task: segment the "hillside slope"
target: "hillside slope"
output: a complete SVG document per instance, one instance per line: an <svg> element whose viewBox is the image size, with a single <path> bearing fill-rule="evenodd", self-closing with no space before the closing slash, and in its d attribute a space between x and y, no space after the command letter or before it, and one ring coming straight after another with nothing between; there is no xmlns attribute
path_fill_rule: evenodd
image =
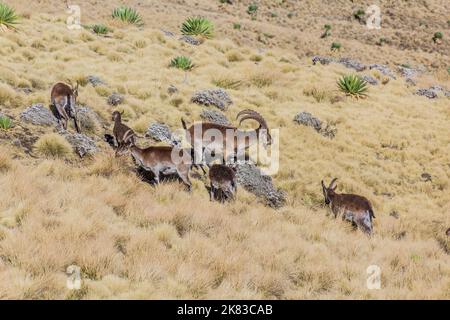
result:
<svg viewBox="0 0 450 320"><path fill-rule="evenodd" d="M444 72L450 61L447 38L436 51L427 44L412 51L400 49L404 40L410 48L416 48L416 42L408 40L409 24L389 20L386 29L399 37L389 46L379 47L357 37L346 26L354 23L336 16L343 26L331 35L343 43L341 52L329 53L329 44L322 44L319 32L329 12L352 13L353 5L348 1L321 1L321 5L295 6L296 1L285 1L269 9L261 0L259 17L252 21L244 11L249 2L238 2L231 7L211 1L201 0L190 6L187 1L150 1L138 6L136 1L126 1L140 10L146 24L142 29L110 21L111 10L123 2L80 1L83 24L105 23L113 29L108 37L97 36L89 30L68 30L63 5L54 1L36 1L31 9L26 1L5 1L25 15L17 32L0 33L0 112L13 119L14 127L0 132L0 298L56 298L79 299L108 298L256 298L287 299L312 298L407 299L450 298L449 238L444 233L450 226L450 100L440 93L437 100L415 95L416 89L438 84L450 90L449 75ZM233 123L237 112L248 107L262 113L271 128L280 130L280 170L272 177L276 186L287 192L287 205L277 210L265 206L252 194L240 187L236 202L224 204L210 202L202 180L193 176L194 191L189 195L179 183L169 182L153 187L137 178L131 159L114 157L114 152L102 138L111 131L111 112L117 109L124 112L124 121L142 135L153 122L163 122L174 130L180 128L181 116L191 123L199 120L203 107L189 101L194 92L226 84L236 84L226 89L234 103L224 113ZM57 157L45 156L35 143L41 138L57 131L52 127L34 125L20 120L20 114L33 103L49 104L52 84L68 79L81 81L79 103L95 111L98 118L86 133L97 143L98 153L81 159L71 151ZM312 65L311 57L314 53L353 58L366 63L389 63L394 71L397 64L406 63L429 70L416 78L417 86L410 86L400 74L391 80L375 69L361 72L378 80L381 84L369 87L368 98L360 100L344 98L335 85L340 76L356 72L338 63ZM370 238L331 216L323 203L320 180L328 181L338 176L338 191L362 194L372 201L375 211L375 234ZM180 23L191 14L207 15L218 29L215 38L195 47L161 31L178 33ZM421 17L429 23L429 29L419 30L416 39L425 39L429 31L445 24L445 1L423 1L413 7L404 2L399 9L414 17L425 5L431 9ZM337 129L336 138L330 139L292 120L301 111L309 112ZM68 290L66 270L71 264L81 267L82 290ZM168 67L171 57L189 55L196 67L187 73ZM381 290L367 290L367 269L371 264L381 267ZM276 10L283 14L295 10L298 16L284 22L273 22L263 13ZM117 108L109 105L106 99L115 91L126 98ZM277 34L263 46L256 40L260 32ZM97 75L106 85L92 86L85 77ZM244 28L241 32L232 29L232 23L240 20ZM171 84L179 90L173 95L166 91Z"/></svg>

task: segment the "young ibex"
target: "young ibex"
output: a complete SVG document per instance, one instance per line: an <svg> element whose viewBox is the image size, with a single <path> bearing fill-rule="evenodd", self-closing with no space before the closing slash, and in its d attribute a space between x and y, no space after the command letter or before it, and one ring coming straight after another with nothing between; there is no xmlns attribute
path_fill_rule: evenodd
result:
<svg viewBox="0 0 450 320"><path fill-rule="evenodd" d="M214 150L219 150L225 162L231 154L227 154L227 149L232 151L235 157L240 152L244 151L254 144L258 142L261 137L265 146L266 146L271 144L272 140L267 123L261 115L255 111L249 109L245 109L238 113L236 119L240 119L239 126L245 120L254 120L259 123L259 127L253 130L247 131L239 129L237 127L208 122L203 122L191 125L188 129L184 120L185 119L181 119L182 125L186 133L186 138L193 148L195 148L195 142L197 138L195 133L197 130L201 131L200 141L202 146L202 153L205 149ZM211 141L210 138L211 138L210 134L205 135L209 130L209 133L213 132L212 129L221 134L222 138L222 143L219 141ZM254 139L250 139L248 138L254 135ZM233 139L232 141L228 141L229 137ZM227 132L231 132L230 136Z"/></svg>
<svg viewBox="0 0 450 320"><path fill-rule="evenodd" d="M336 219L339 214L342 214L342 220L348 220L355 226L359 227L364 232L371 235L373 230L372 221L375 217L371 204L366 198L358 195L350 194L339 194L335 192L337 187L335 183L338 178L334 178L331 182L328 188L325 186L323 181L321 181L324 196L325 200L325 204L330 205L331 203L331 209Z"/></svg>
<svg viewBox="0 0 450 320"><path fill-rule="evenodd" d="M172 158L173 147L167 146L152 146L144 149L138 148L132 140L128 140L128 143L118 151L120 155L130 152L137 165L141 167L145 170L153 173L155 182L159 185L160 179L160 174L165 175L177 174L190 191L192 186L189 177L189 173L192 165L189 160L188 164L185 162L175 163Z"/></svg>
<svg viewBox="0 0 450 320"><path fill-rule="evenodd" d="M114 122L113 133L117 143L116 156L121 149L126 148L128 144L135 144L135 138L140 136L136 135L132 129L126 125L122 123L121 119L122 113L118 111L114 111L112 114L112 119Z"/></svg>
<svg viewBox="0 0 450 320"><path fill-rule="evenodd" d="M51 92L51 106L55 108L55 110L52 110L60 123L63 126L64 130L67 130L67 124L69 119L73 119L76 131L80 134L80 129L79 129L76 111L76 100L78 96L78 89L79 85L78 81L75 87L60 82L54 85Z"/></svg>
<svg viewBox="0 0 450 320"><path fill-rule="evenodd" d="M210 167L209 171L210 187L210 201L217 199L222 202L226 200L230 199L234 200L237 191L236 172L234 167L232 167L220 164L215 164Z"/></svg>

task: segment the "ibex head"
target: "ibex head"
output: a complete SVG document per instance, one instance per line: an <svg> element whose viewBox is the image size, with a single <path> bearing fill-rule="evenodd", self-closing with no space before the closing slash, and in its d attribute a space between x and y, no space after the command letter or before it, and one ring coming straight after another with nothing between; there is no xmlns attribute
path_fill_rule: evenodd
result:
<svg viewBox="0 0 450 320"><path fill-rule="evenodd" d="M118 111L114 111L112 114L112 121L116 121L116 119L120 121L121 121L121 118L124 113L124 111L120 112Z"/></svg>
<svg viewBox="0 0 450 320"><path fill-rule="evenodd" d="M272 143L272 138L269 132L269 129L265 120L260 114L253 110L247 109L240 111L236 117L236 121L240 117L241 117L239 125L245 120L249 119L257 121L259 123L259 127L257 130L258 133L262 139L263 142L265 147L266 147Z"/></svg>
<svg viewBox="0 0 450 320"><path fill-rule="evenodd" d="M322 179L321 183L323 192L325 200L325 204L329 205L331 201L331 197L330 196L334 195L337 186L335 183L337 179L338 178L334 178L331 182L328 188L325 185Z"/></svg>

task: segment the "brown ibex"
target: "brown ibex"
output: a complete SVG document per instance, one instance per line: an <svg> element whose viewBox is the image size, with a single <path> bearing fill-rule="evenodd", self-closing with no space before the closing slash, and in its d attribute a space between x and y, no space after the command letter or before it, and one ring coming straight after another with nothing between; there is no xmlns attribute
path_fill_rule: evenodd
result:
<svg viewBox="0 0 450 320"><path fill-rule="evenodd" d="M78 96L78 89L79 85L78 81L75 87L60 82L54 85L51 92L51 106L56 110L52 110L59 122L62 126L64 130L67 130L67 124L69 119L73 119L76 131L80 134L80 129L79 129L76 111L76 100Z"/></svg>
<svg viewBox="0 0 450 320"><path fill-rule="evenodd" d="M155 182L159 185L160 179L160 174L165 175L177 174L190 191L192 186L189 177L189 173L192 165L190 161L182 161L178 162L174 161L172 156L174 147L166 146L153 146L143 149L137 147L133 141L128 140L128 143L121 148L118 152L122 155L130 152L136 163L139 166L145 170L153 173ZM179 150L183 152L185 150Z"/></svg>
<svg viewBox="0 0 450 320"><path fill-rule="evenodd" d="M335 192L337 187L335 184L337 177L331 181L330 185L327 188L322 180L321 183L326 205L331 205L331 209L336 219L340 213L342 216L342 220L346 220L352 222L353 225L359 227L364 232L371 235L373 231L372 221L375 217L371 204L366 198L358 195L350 194L339 194Z"/></svg>
<svg viewBox="0 0 450 320"><path fill-rule="evenodd" d="M214 164L209 168L210 190L209 189L210 197L210 201L217 199L222 202L228 199L234 200L237 191L236 172L234 167L232 167L220 164Z"/></svg>
<svg viewBox="0 0 450 320"><path fill-rule="evenodd" d="M259 123L259 127L253 130L248 131L236 128L237 127L208 122L204 122L193 124L188 129L185 120L181 119L182 125L186 133L186 137L188 141L195 150L196 146L196 141L202 145L202 152L206 149L215 150L219 150L223 156L224 162L228 159L229 155L227 152L233 152L235 156L249 148L253 144L258 143L260 138L265 145L266 146L271 144L272 140L266 121L260 114L255 111L249 109L245 109L238 113L236 119L240 119L239 126L245 120L254 120ZM214 132L221 134L222 141L211 141L211 135L214 135Z"/></svg>
<svg viewBox="0 0 450 320"><path fill-rule="evenodd" d="M117 143L116 156L117 156L119 151L124 148L129 144L135 144L135 137L143 138L143 137L136 135L132 129L126 125L122 123L122 117L123 112L121 113L118 111L114 111L112 114L112 121L114 121L113 133Z"/></svg>

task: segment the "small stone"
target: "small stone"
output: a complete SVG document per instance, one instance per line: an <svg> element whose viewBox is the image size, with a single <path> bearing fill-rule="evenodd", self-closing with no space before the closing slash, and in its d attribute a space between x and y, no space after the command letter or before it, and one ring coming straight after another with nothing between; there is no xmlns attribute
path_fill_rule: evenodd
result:
<svg viewBox="0 0 450 320"><path fill-rule="evenodd" d="M228 93L222 89L214 89L212 90L205 90L196 92L192 97L191 101L195 103L208 106L212 105L218 108L223 111L227 109L229 105L233 103Z"/></svg>
<svg viewBox="0 0 450 320"><path fill-rule="evenodd" d="M422 172L421 177L424 182L432 182L432 176L428 173L423 173Z"/></svg>
<svg viewBox="0 0 450 320"><path fill-rule="evenodd" d="M229 125L230 123L227 118L223 113L213 110L204 109L200 115L201 118L209 122L210 122L222 125Z"/></svg>
<svg viewBox="0 0 450 320"><path fill-rule="evenodd" d="M116 106L122 103L123 103L124 99L125 98L117 93L114 93L108 97L108 104L112 106Z"/></svg>
<svg viewBox="0 0 450 320"><path fill-rule="evenodd" d="M180 41L183 41L192 45L198 46L198 45L202 44L202 41L194 37L188 35L184 35L179 38Z"/></svg>
<svg viewBox="0 0 450 320"><path fill-rule="evenodd" d="M313 65L316 65L317 62L319 62L323 65L327 65L331 63L332 62L334 62L333 58L329 57L319 56L314 56L312 59Z"/></svg>
<svg viewBox="0 0 450 320"><path fill-rule="evenodd" d="M98 77L93 75L90 75L86 77L86 81L90 83L91 85L95 87L101 85L107 85L103 80Z"/></svg>
<svg viewBox="0 0 450 320"><path fill-rule="evenodd" d="M294 121L302 125L313 127L316 131L320 131L322 127L322 121L319 119L315 117L310 113L306 112L301 112L295 116Z"/></svg>
<svg viewBox="0 0 450 320"><path fill-rule="evenodd" d="M173 94L178 93L178 89L173 85L170 85L167 90L168 94L171 95Z"/></svg>
<svg viewBox="0 0 450 320"><path fill-rule="evenodd" d="M361 79L372 85L379 85L378 80L373 77L369 75L365 75L361 77Z"/></svg>

